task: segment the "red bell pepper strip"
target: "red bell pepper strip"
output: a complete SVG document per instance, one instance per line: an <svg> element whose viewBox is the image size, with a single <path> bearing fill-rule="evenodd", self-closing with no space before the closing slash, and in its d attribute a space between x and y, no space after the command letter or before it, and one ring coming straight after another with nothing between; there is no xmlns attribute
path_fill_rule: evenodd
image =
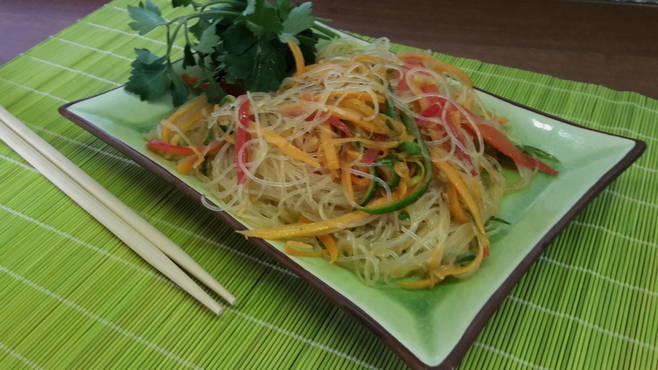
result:
<svg viewBox="0 0 658 370"><path fill-rule="evenodd" d="M369 148L364 154L361 160L362 163L367 164L372 164L379 154L380 153L380 149L373 148Z"/></svg>
<svg viewBox="0 0 658 370"><path fill-rule="evenodd" d="M484 141L491 146L506 156L512 159L517 165L539 170L540 171L552 175L556 175L559 173L542 162L532 157L527 155L517 148L507 137L507 136L496 128L477 119L475 119L476 125ZM477 135L471 125L464 125L473 135ZM475 117L472 113L471 117Z"/></svg>
<svg viewBox="0 0 658 370"><path fill-rule="evenodd" d="M447 101L444 98L436 96L425 97L431 104L420 114L425 117L438 117L442 114ZM446 124L451 133L462 146L465 146L465 140L458 128L461 124L461 122L455 122L452 117L451 113L456 110L451 105L446 115ZM473 168L472 161L469 155L463 151L460 147L455 147L455 157L467 165L471 170L472 175L477 175L477 171ZM422 91L427 94L438 94L438 91L435 86L426 84L421 86Z"/></svg>
<svg viewBox="0 0 658 370"><path fill-rule="evenodd" d="M147 143L147 149L153 151L165 153L182 156L189 156L194 155L198 152L202 153L209 148L209 149L206 153L206 155L216 154L222 146L224 142L216 142L209 147L203 146L196 148L191 147L181 146L174 145L160 141L154 140Z"/></svg>
<svg viewBox="0 0 658 370"><path fill-rule="evenodd" d="M248 161L248 155L247 148L245 148L246 142L250 139L250 135L247 130L250 123L250 116L249 112L250 108L250 101L246 98L243 103L241 103L238 109L238 115L239 125L237 125L235 136L235 145L233 158L234 166L236 173L237 185L245 184L247 177L241 166Z"/></svg>
<svg viewBox="0 0 658 370"><path fill-rule="evenodd" d="M350 128L344 123L341 120L334 116L330 116L327 120L328 123L343 133L347 137L351 137L354 135L353 134Z"/></svg>

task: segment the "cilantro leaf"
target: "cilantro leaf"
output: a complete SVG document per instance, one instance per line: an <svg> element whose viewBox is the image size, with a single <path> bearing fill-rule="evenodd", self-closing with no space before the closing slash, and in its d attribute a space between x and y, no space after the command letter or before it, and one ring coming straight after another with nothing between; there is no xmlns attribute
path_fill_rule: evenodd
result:
<svg viewBox="0 0 658 370"><path fill-rule="evenodd" d="M311 16L312 5L311 2L304 2L291 10L283 23L283 33L288 34L294 36L303 31L313 26L315 21L315 17Z"/></svg>
<svg viewBox="0 0 658 370"><path fill-rule="evenodd" d="M243 23L235 23L224 31L222 35L223 43L223 50L229 53L236 54L242 54L256 43L257 39Z"/></svg>
<svg viewBox="0 0 658 370"><path fill-rule="evenodd" d="M277 48L278 41L273 37L271 39L261 38L243 54L227 54L224 58L225 69L227 73L227 80L242 80L245 88L251 91L269 91L276 90L279 86L282 80L286 77L288 70L286 62L286 49Z"/></svg>
<svg viewBox="0 0 658 370"><path fill-rule="evenodd" d="M213 23L203 31L199 40L199 43L192 48L198 51L207 54L212 52L214 48L219 44L220 38L216 33L215 27L217 25Z"/></svg>
<svg viewBox="0 0 658 370"><path fill-rule="evenodd" d="M193 53L189 44L186 44L184 48L183 67L184 69L188 67L189 66L194 66L196 65L196 61Z"/></svg>
<svg viewBox="0 0 658 370"><path fill-rule="evenodd" d="M168 92L171 81L165 59L165 57L159 57L153 54L148 49L134 49L138 57L131 63L132 69L131 75L126 85L126 90L136 94L143 100L151 101L164 95Z"/></svg>
<svg viewBox="0 0 658 370"><path fill-rule="evenodd" d="M198 21L193 25L189 27L188 26L189 33L190 32L195 36L197 40L200 40L205 29L209 27L214 23L210 21L208 17L199 17Z"/></svg>
<svg viewBox="0 0 658 370"><path fill-rule="evenodd" d="M171 89L172 101L175 107L184 104L189 94L189 90L187 86L179 75L175 73L171 73L172 80Z"/></svg>
<svg viewBox="0 0 658 370"><path fill-rule="evenodd" d="M208 102L213 103L219 103L226 95L226 94L218 82L212 81L211 83L210 81L208 88L204 90L204 92L208 100Z"/></svg>
<svg viewBox="0 0 658 370"><path fill-rule="evenodd" d="M137 31L142 35L147 33L156 27L167 23L167 21L162 17L159 8L150 0L146 0L146 2L140 2L138 7L128 6L128 11L130 16L133 21L129 25L132 29Z"/></svg>
<svg viewBox="0 0 658 370"><path fill-rule="evenodd" d="M258 37L262 36L266 33L271 32L276 33L280 32L283 26L277 13L277 9L270 3L263 0L249 0L247 8L243 12L243 18L247 27Z"/></svg>
<svg viewBox="0 0 658 370"><path fill-rule="evenodd" d="M293 4L288 0L277 0L276 3L276 7L278 10L278 14L281 19L286 19L293 8Z"/></svg>

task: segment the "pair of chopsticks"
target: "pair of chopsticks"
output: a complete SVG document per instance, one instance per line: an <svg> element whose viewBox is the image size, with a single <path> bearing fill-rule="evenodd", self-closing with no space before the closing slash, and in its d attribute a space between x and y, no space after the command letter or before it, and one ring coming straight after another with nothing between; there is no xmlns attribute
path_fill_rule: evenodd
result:
<svg viewBox="0 0 658 370"><path fill-rule="evenodd" d="M229 292L187 254L163 234L136 213L26 126L0 105L0 138L49 180L150 264L209 309L216 314L220 314L223 308L180 268L180 266L232 305L236 298Z"/></svg>

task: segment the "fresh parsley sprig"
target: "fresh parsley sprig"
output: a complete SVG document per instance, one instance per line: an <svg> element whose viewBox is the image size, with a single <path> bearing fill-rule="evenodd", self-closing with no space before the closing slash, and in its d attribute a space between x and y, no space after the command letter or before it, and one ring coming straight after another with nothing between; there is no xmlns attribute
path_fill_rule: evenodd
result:
<svg viewBox="0 0 658 370"><path fill-rule="evenodd" d="M147 49L136 49L136 58L132 63L132 72L126 87L128 91L136 94L143 100L152 101L169 94L175 106L183 104L191 92L203 92L211 102L217 102L226 94L225 90L228 85L237 90L264 91L277 90L282 80L294 70L294 59L286 43L289 39L298 44L306 60L313 63L318 38L334 36L326 28L316 25L317 18L311 15L312 7L310 1L295 6L288 0L267 1L263 0L217 0L201 3L191 0L172 0L172 7L188 7L192 12L167 21L152 0L147 0L136 6L127 6L132 21L129 26L143 35L161 26L166 29L166 52L164 56L157 56ZM183 51L182 68L186 70L194 66L194 79L184 80L175 67L172 58L172 48L176 39L182 31L185 41Z"/></svg>

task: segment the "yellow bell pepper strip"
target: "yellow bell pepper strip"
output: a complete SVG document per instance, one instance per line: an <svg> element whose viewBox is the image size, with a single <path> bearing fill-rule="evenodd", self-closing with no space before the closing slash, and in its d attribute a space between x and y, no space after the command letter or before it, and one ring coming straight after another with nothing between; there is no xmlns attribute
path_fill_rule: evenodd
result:
<svg viewBox="0 0 658 370"><path fill-rule="evenodd" d="M363 220L371 216L365 212L355 211L331 219L307 224L293 224L269 228L265 228L242 231L239 232L247 237L256 237L264 239L273 240L288 239L296 237L311 236L316 236L331 233L348 228L355 223Z"/></svg>
<svg viewBox="0 0 658 370"><path fill-rule="evenodd" d="M329 263L333 263L337 260L338 254L338 250L334 238L329 234L322 235L318 235L317 237L322 243L329 254ZM302 216L298 219L300 223L310 223L311 221L306 218Z"/></svg>
<svg viewBox="0 0 658 370"><path fill-rule="evenodd" d="M326 253L326 250L312 250L313 246L302 242L291 240L285 242L284 247L285 252L290 255L295 256L303 256L314 257L319 256ZM294 248L312 249L307 251L296 249Z"/></svg>
<svg viewBox="0 0 658 370"><path fill-rule="evenodd" d="M337 118L345 120L351 122L355 125L365 130L373 133L377 133L384 134L388 133L388 129L379 125L377 125L375 121L364 121L360 115L356 112L350 110L337 107L333 106L328 107Z"/></svg>
<svg viewBox="0 0 658 370"><path fill-rule="evenodd" d="M453 275L461 275L466 273L470 271L475 268L479 267L484 257L485 252L485 248L488 248L486 243L479 242L474 260L466 266L442 266L438 269L438 273L444 276Z"/></svg>
<svg viewBox="0 0 658 370"><path fill-rule="evenodd" d="M468 75L458 68L427 55L415 53L402 53L397 56L406 63L413 62L417 63L418 59L427 65L427 67L440 74L447 74L468 86L472 88L472 83Z"/></svg>
<svg viewBox="0 0 658 370"><path fill-rule="evenodd" d="M178 173L183 174L187 173L189 171L193 168L195 161L196 163L199 159L200 158L196 155L192 155L181 160L177 163L176 169Z"/></svg>
<svg viewBox="0 0 658 370"><path fill-rule="evenodd" d="M338 251L335 240L334 239L330 234L323 234L325 235L321 235L317 236L318 238L322 243L324 245L330 256L329 263L334 263L337 259L338 255Z"/></svg>
<svg viewBox="0 0 658 370"><path fill-rule="evenodd" d="M357 209L372 214L383 214L397 211L406 207L416 202L428 189L432 179L432 161L424 141L420 134L414 120L405 113L401 111L401 117L409 133L417 139L417 144L420 148L423 159L423 169L424 173L421 182L409 193L405 197L390 203L377 207L365 206L358 206Z"/></svg>
<svg viewBox="0 0 658 370"><path fill-rule="evenodd" d="M366 92L362 91L344 90L346 91L335 90L330 93L329 97L347 96L359 99L363 101L372 101L372 96ZM376 94L376 103L383 103L385 99L383 95Z"/></svg>
<svg viewBox="0 0 658 370"><path fill-rule="evenodd" d="M180 108L164 120L162 126L160 135L163 142L167 143L169 141L170 129L169 125L173 125L177 119L181 118L184 115L193 110L198 109L207 102L205 96L199 96L199 97Z"/></svg>
<svg viewBox="0 0 658 370"><path fill-rule="evenodd" d="M327 164L327 168L331 170L336 170L340 168L337 152L335 145L332 138L332 133L329 122L325 122L319 127L320 135L320 144L324 153L325 159Z"/></svg>
<svg viewBox="0 0 658 370"><path fill-rule="evenodd" d="M397 284L402 287L408 289L429 289L435 286L439 282L443 280L438 278L432 274L429 278L423 280L407 282L398 282Z"/></svg>
<svg viewBox="0 0 658 370"><path fill-rule="evenodd" d="M294 74L298 75L304 73L305 69L305 64L303 55L300 48L299 47L295 42L291 40L287 40L286 42L292 53L295 61L296 69L296 73Z"/></svg>
<svg viewBox="0 0 658 370"><path fill-rule="evenodd" d="M349 98L342 101L342 105L348 108L350 108L366 116L370 116L374 114L374 110L360 99L353 98Z"/></svg>
<svg viewBox="0 0 658 370"><path fill-rule="evenodd" d="M459 202L459 200L456 188L453 183L449 182L447 185L447 192L448 204L449 210L452 216L453 220L459 223L464 223L468 222L468 218L464 210Z"/></svg>
<svg viewBox="0 0 658 370"><path fill-rule="evenodd" d="M303 162L315 168L321 168L320 163L311 156L305 152L304 152L292 144L283 137L265 128L260 128L259 131L260 133L267 142L275 146L280 149L283 153L289 157Z"/></svg>
<svg viewBox="0 0 658 370"><path fill-rule="evenodd" d="M470 193L463 180L456 169L454 169L447 161L440 161L437 154L433 153L434 163L438 170L443 172L451 183L455 186L455 188L467 207L472 216L479 231L483 234L485 234L485 230L482 221L479 209L473 197Z"/></svg>

